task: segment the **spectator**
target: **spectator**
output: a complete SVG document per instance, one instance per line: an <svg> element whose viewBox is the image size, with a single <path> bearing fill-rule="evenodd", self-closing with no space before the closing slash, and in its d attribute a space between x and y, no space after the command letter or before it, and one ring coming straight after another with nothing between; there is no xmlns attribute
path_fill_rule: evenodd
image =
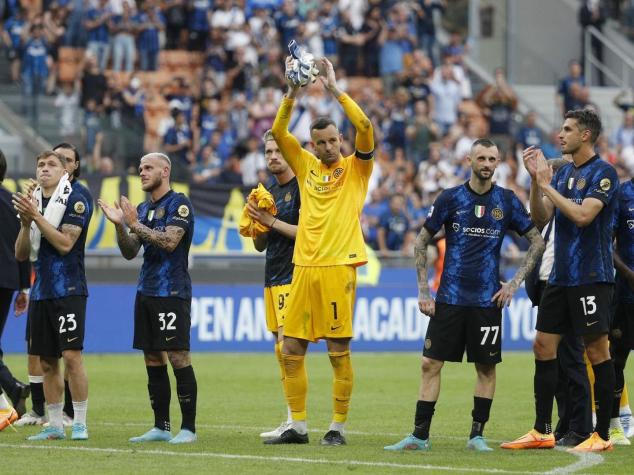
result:
<svg viewBox="0 0 634 475"><path fill-rule="evenodd" d="M80 105L82 108L86 108L87 101L92 98L95 102L98 109L103 107L105 94L108 88L108 84L105 76L98 66L97 59L93 54L87 53L85 58L84 69L81 79L81 90Z"/></svg>
<svg viewBox="0 0 634 475"><path fill-rule="evenodd" d="M345 72L346 76L356 76L359 70L358 65L359 57L364 40L364 36L360 34L360 29L354 27L351 21L349 13L345 11L340 11L340 26L337 32L338 44L337 48L339 55L339 63Z"/></svg>
<svg viewBox="0 0 634 475"><path fill-rule="evenodd" d="M203 51L205 50L208 33L215 30L210 28L210 23L213 7L213 0L190 0L188 18L188 28L189 34L187 46L188 50L193 51Z"/></svg>
<svg viewBox="0 0 634 475"><path fill-rule="evenodd" d="M569 64L569 74L560 81L557 94L557 101L559 105L562 116L569 110L581 109L585 105L582 97L585 91L585 79L583 75L580 63L576 60L571 60Z"/></svg>
<svg viewBox="0 0 634 475"><path fill-rule="evenodd" d="M257 98L253 104L249 107L249 113L253 123L251 128L253 134L257 137L263 136L265 131L271 128L277 111L276 105L279 99L276 96L276 91L271 88L262 88L258 93Z"/></svg>
<svg viewBox="0 0 634 475"><path fill-rule="evenodd" d="M340 27L339 16L333 0L327 0L323 2L319 16L321 35L323 40L324 54L327 57L332 61L337 57L337 33Z"/></svg>
<svg viewBox="0 0 634 475"><path fill-rule="evenodd" d="M602 5L601 0L585 0L579 9L578 19L582 29L581 43L582 47L581 54L581 61L585 60L586 53L585 48L585 35L587 27L593 27L600 31L606 20L607 13L604 5ZM590 40L593 55L595 56L599 63L603 63L603 47L602 43L597 37L593 35ZM604 77L601 69L597 69L598 79L598 86L604 86Z"/></svg>
<svg viewBox="0 0 634 475"><path fill-rule="evenodd" d="M240 186L243 185L241 167L240 157L234 152L232 152L226 161L224 167L221 172L216 181L216 182L220 184Z"/></svg>
<svg viewBox="0 0 634 475"><path fill-rule="evenodd" d="M455 78L453 68L451 64L447 62L441 67L439 77L434 79L431 84L431 90L434 97L435 108L433 118L440 128L443 135L447 133L450 128L457 121L458 107L462 99L462 95L459 83Z"/></svg>
<svg viewBox="0 0 634 475"><path fill-rule="evenodd" d="M517 134L516 139L518 150L518 152L528 147L533 146L537 148L541 148L543 141L543 135L541 129L536 125L537 115L535 111L529 111L526 116L524 124L520 128Z"/></svg>
<svg viewBox="0 0 634 475"><path fill-rule="evenodd" d="M369 193L369 200L363 209L361 222L365 240L368 245L373 249L378 250L377 231L379 226L379 222L382 215L389 210L389 205L386 198L384 196L384 190L381 188L376 188Z"/></svg>
<svg viewBox="0 0 634 475"><path fill-rule="evenodd" d="M418 100L414 105L414 116L408 119L407 126L405 130L406 140L406 153L408 160L412 162L417 169L421 162L428 159L430 143L439 138L440 130L433 122L429 116L427 104L424 100Z"/></svg>
<svg viewBox="0 0 634 475"><path fill-rule="evenodd" d="M178 76L174 78L170 85L167 87L163 88L164 96L167 102L178 101L179 109L184 112L188 124L191 124L193 115L194 101L193 93L189 82L183 77Z"/></svg>
<svg viewBox="0 0 634 475"><path fill-rule="evenodd" d="M25 43L21 74L22 84L22 111L32 122L35 127L39 117L39 96L43 93L49 70L48 46L43 36L44 34L41 22L31 24L30 33L31 38Z"/></svg>
<svg viewBox="0 0 634 475"><path fill-rule="evenodd" d="M405 252L411 245L414 239L413 232L410 230L409 221L406 211L406 205L405 198L399 194L395 194L390 199L389 210L383 213L380 218L377 233L378 248L382 256L388 256L391 251L400 251Z"/></svg>
<svg viewBox="0 0 634 475"><path fill-rule="evenodd" d="M86 102L83 125L83 130L82 130L85 142L85 146L86 154L93 155L97 137L101 132L101 113L97 106L96 100L92 98Z"/></svg>
<svg viewBox="0 0 634 475"><path fill-rule="evenodd" d="M431 60L434 66L439 64L438 51L436 35L436 29L433 16L435 10L444 11L444 0L423 0L420 2L413 2L412 5L416 14L417 22L417 29L419 45L426 53Z"/></svg>
<svg viewBox="0 0 634 475"><path fill-rule="evenodd" d="M633 87L628 89L624 89L619 92L613 101L614 106L620 109L624 112L634 112L634 91Z"/></svg>
<svg viewBox="0 0 634 475"><path fill-rule="evenodd" d="M194 156L192 152L193 136L184 112L175 108L172 113L174 120L174 125L168 129L163 139L163 147L165 151L172 159L172 176L176 181L189 180L189 170L194 161Z"/></svg>
<svg viewBox="0 0 634 475"><path fill-rule="evenodd" d="M281 10L276 12L274 17L280 40L280 47L286 51L288 43L295 38L297 28L301 22L301 19L296 11L296 0L284 0Z"/></svg>
<svg viewBox="0 0 634 475"><path fill-rule="evenodd" d="M384 94L390 96L394 91L398 77L404 68L404 53L402 38L396 25L383 25L378 41L380 45L379 58L379 63L380 73L383 83Z"/></svg>
<svg viewBox="0 0 634 475"><path fill-rule="evenodd" d="M510 150L511 130L513 114L517 106L517 97L506 81L504 70L498 67L495 71L495 80L494 84L487 85L480 93L476 101L481 108L488 121L489 127L489 134L502 153Z"/></svg>
<svg viewBox="0 0 634 475"><path fill-rule="evenodd" d="M161 7L165 21L165 35L166 39L165 46L165 50L184 49L186 44L186 36L187 31L185 28L187 22L187 18L185 6L185 0L162 0Z"/></svg>
<svg viewBox="0 0 634 475"><path fill-rule="evenodd" d="M5 46L8 48L7 55L11 65L11 78L13 82L17 82L20 77L21 59L25 28L27 27L25 11L23 8L17 8L15 16L11 16L4 24L2 32L2 38Z"/></svg>
<svg viewBox="0 0 634 475"><path fill-rule="evenodd" d="M122 64L125 72L133 72L136 53L134 37L135 27L132 15L131 5L129 0L123 0L122 7L122 13L111 16L108 22L110 34L113 38L112 49L113 47L113 70L118 72L122 70Z"/></svg>
<svg viewBox="0 0 634 475"><path fill-rule="evenodd" d="M145 123L144 117L146 96L144 88L140 79L135 75L133 75L127 88L122 92L121 99L121 125L123 134L125 138L124 159L125 167L135 173L136 171L139 157L143 155L144 149Z"/></svg>
<svg viewBox="0 0 634 475"><path fill-rule="evenodd" d="M225 87L226 73L228 67L229 59L225 46L226 40L226 33L221 30L215 30L213 29L209 31L209 39L208 39L205 51L205 68L206 74L209 73L213 74L214 79L219 88Z"/></svg>
<svg viewBox="0 0 634 475"><path fill-rule="evenodd" d="M363 73L365 77L379 77L379 58L377 52L380 49L379 38L382 28L382 15L380 7L374 6L367 11L361 31L363 35L362 57L363 67Z"/></svg>
<svg viewBox="0 0 634 475"><path fill-rule="evenodd" d="M218 28L228 30L239 30L245 23L245 18L243 10L234 5L233 4L232 0L217 0L215 10L212 14L210 24L212 28Z"/></svg>
<svg viewBox="0 0 634 475"><path fill-rule="evenodd" d="M73 142L73 139L77 133L77 122L79 99L79 93L73 83L63 83L62 90L55 99L54 104L59 113L59 132L65 142Z"/></svg>
<svg viewBox="0 0 634 475"><path fill-rule="evenodd" d="M611 138L611 144L616 150L616 156L620 158L622 150L626 147L630 147L634 146L634 112L628 112L624 114L623 123L614 132Z"/></svg>
<svg viewBox="0 0 634 475"><path fill-rule="evenodd" d="M234 53L232 62L230 62L226 77L226 83L225 87L233 92L241 92L251 96L253 92L254 65L247 61L246 52L245 48L238 48Z"/></svg>
<svg viewBox="0 0 634 475"><path fill-rule="evenodd" d="M141 11L132 18L136 24L137 40L137 48L139 55L139 69L142 71L156 71L158 68L158 57L160 48L159 43L159 33L165 29L165 20L159 8L155 5L154 0L145 0Z"/></svg>
<svg viewBox="0 0 634 475"><path fill-rule="evenodd" d="M217 129L219 110L220 112L220 104L218 100L213 99L206 102L206 108L199 113L198 136L197 143L199 147L203 147L210 143L212 133Z"/></svg>
<svg viewBox="0 0 634 475"><path fill-rule="evenodd" d="M112 12L109 6L109 0L99 0L98 7L89 9L86 14L85 28L86 28L88 37L87 50L95 56L99 70L103 72L106 68L108 63L110 51L110 39L108 25L109 20L112 16Z"/></svg>
<svg viewBox="0 0 634 475"><path fill-rule="evenodd" d="M222 163L219 157L215 153L211 145L206 145L201 148L199 163L195 165L192 171L192 182L196 184L213 184L222 171Z"/></svg>
<svg viewBox="0 0 634 475"><path fill-rule="evenodd" d="M248 138L246 146L246 153L241 163L242 177L243 184L246 186L255 186L258 182L258 175L261 170L267 170L265 157L261 150L261 140L256 136L252 136Z"/></svg>
<svg viewBox="0 0 634 475"><path fill-rule="evenodd" d="M46 87L46 94L53 95L55 90L57 78L58 64L58 52L61 45L63 36L66 30L65 26L66 16L66 10L60 7L56 1L50 4L50 10L44 12L42 23L44 27L45 38L48 44L49 50L49 55L51 59L50 64Z"/></svg>
<svg viewBox="0 0 634 475"><path fill-rule="evenodd" d="M418 183L418 188L422 191L423 201L429 202L434 194L439 191L455 185L457 180L454 176L454 170L451 164L446 160L442 160L440 143L434 142L430 144L428 160L420 162L417 177Z"/></svg>

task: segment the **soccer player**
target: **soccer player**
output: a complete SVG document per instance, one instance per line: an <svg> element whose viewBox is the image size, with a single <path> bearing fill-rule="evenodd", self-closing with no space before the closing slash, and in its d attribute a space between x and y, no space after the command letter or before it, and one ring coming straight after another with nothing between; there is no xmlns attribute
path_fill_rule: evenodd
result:
<svg viewBox="0 0 634 475"><path fill-rule="evenodd" d="M87 290L84 266L84 249L89 221L88 204L83 196L71 187L65 167L66 159L55 151L45 151L38 156L36 176L40 188L29 194L17 193L13 195L14 206L20 215L21 227L15 246L16 258L21 261L31 258L34 263L36 277L30 297L28 320L29 324L29 354L38 356L43 373L43 388L48 410L50 425L28 440L65 439L62 417L63 407L62 401L63 383L59 366L60 354L68 371L70 388L73 395L74 418L71 439L76 440L85 440L89 437L86 425L88 382L82 359L82 354L85 326Z"/></svg>
<svg viewBox="0 0 634 475"><path fill-rule="evenodd" d="M124 258L131 260L136 256L143 245L144 251L135 304L133 348L143 350L148 378L148 392L155 419L153 428L140 436L131 438L129 442L167 441L173 444L192 443L197 440L195 425L197 393L197 384L190 357L191 297L191 282L188 270L188 256L194 230L193 208L188 198L181 193L174 192L170 187L171 160L163 153L149 153L141 158L139 172L143 191L150 193L150 200L142 203L135 209L128 199L122 196L120 202L111 207L101 200L97 201L106 216L116 227L118 245ZM171 436L169 410L171 391L167 368L168 359L172 367L176 380L176 388L182 415L181 431L175 436Z"/></svg>
<svg viewBox="0 0 634 475"><path fill-rule="evenodd" d="M471 431L467 444L468 449L485 452L491 450L482 434L489 417L496 383L496 365L501 362L501 332L502 308L510 303L513 295L542 254L545 246L539 231L535 228L524 206L513 192L492 183L493 174L499 162L499 150L490 139L481 138L473 143L468 158L472 171L470 179L462 185L445 190L438 196L416 241L415 252L419 291L419 309L430 318L425 340L422 363L422 378L415 416L413 433L395 444L386 446L386 450L430 450L429 430L440 391L441 371L445 361L461 362L466 348L468 362L474 362L477 376L474 392ZM499 277L500 250L505 234L512 229L530 240L530 246L523 261L510 282L500 284ZM427 273L427 246L444 224L447 246L441 282L435 299L430 295Z"/></svg>
<svg viewBox="0 0 634 475"><path fill-rule="evenodd" d="M609 427L615 380L615 373L608 346L608 335L614 279L612 232L617 200L618 178L615 169L595 153L594 145L601 131L601 121L597 114L590 110L567 111L559 136L562 154L572 154L573 162L561 167L554 176L541 151L533 149L524 154L524 162L531 177L530 204L533 219L541 227L555 215L555 256L554 265L538 311L534 346L535 362L534 388L536 417L533 429L515 441L503 443L501 448L514 449L552 448L555 444L551 423L553 401L558 379L557 349L563 335L570 330L583 337L587 355L595 373L594 394L598 405L595 432L587 439L569 450L582 452L612 450L612 444L609 439Z"/></svg>
<svg viewBox="0 0 634 475"><path fill-rule="evenodd" d="M353 383L353 372L350 357L350 341L353 335L352 321L356 287L356 267L366 263L367 259L360 221L360 214L367 192L368 182L373 166L374 141L372 124L355 102L338 88L332 64L326 59L321 60L326 73L320 79L326 90L334 96L342 106L346 115L356 130L355 153L345 157L341 156L342 136L333 120L326 117L317 118L310 126L311 142L314 154L302 148L298 140L287 130L295 100L300 87L287 77L289 89L281 104L272 128L273 135L284 158L297 177L302 204L293 259L295 265L290 293L290 299L285 321L282 354L285 376L285 393L292 415L292 425L278 437L266 440L264 444L308 443L306 415L307 378L304 361L308 343L326 339L329 357L333 370L333 418L328 431L321 440L322 445L345 445L344 426L347 418ZM287 68L292 64L292 58L287 57Z"/></svg>
<svg viewBox="0 0 634 475"><path fill-rule="evenodd" d="M634 180L630 180L620 186L618 197L618 209L616 217L616 247L614 255L614 263L617 270L616 280L617 288L617 306L609 337L610 341L610 347L615 369L615 386L610 425L610 439L614 445L631 445L630 441L628 440L621 424L620 415L621 398L625 384L624 370L630 350L634 349Z"/></svg>
<svg viewBox="0 0 634 475"><path fill-rule="evenodd" d="M41 368L39 366L39 360L36 356L28 355L28 374L32 397L32 410L26 413L16 422L15 426L36 425L46 423L44 411L43 377ZM78 191L84 197L87 204L86 215L89 223L93 212L93 199L89 190L77 180L81 172L80 154L74 145L62 142L52 149L65 159L65 168L73 189ZM73 403L69 383L68 368L64 370L64 393L63 426L72 426L74 417ZM29 339L28 333L29 328L27 321L27 342Z"/></svg>
<svg viewBox="0 0 634 475"><path fill-rule="evenodd" d="M14 244L20 228L20 224L11 202L11 193L2 186L7 169L7 164L5 156L0 149L0 221L3 225L0 229L0 274L0 339L9 313L10 306L13 300L16 317L25 312L28 302L30 267L28 261L18 263L15 258ZM3 354L0 347L0 431L16 420L18 416L25 412L25 400L28 396L30 388L16 379L3 361Z"/></svg>
<svg viewBox="0 0 634 475"><path fill-rule="evenodd" d="M267 328L275 336L275 351L280 367L282 384L284 385L284 366L282 360L283 327L287 309L293 272L292 260L299 217L300 199L297 180L292 170L283 157L270 129L263 136L267 168L274 178L267 188L274 198L278 213L273 217L269 212L259 209L256 204L247 203L248 212L252 219L270 228L269 232L261 234L253 240L256 248L260 252L266 249L265 280L264 294ZM288 407L288 420L272 431L260 433L260 437L265 438L279 437L292 422L291 411Z"/></svg>

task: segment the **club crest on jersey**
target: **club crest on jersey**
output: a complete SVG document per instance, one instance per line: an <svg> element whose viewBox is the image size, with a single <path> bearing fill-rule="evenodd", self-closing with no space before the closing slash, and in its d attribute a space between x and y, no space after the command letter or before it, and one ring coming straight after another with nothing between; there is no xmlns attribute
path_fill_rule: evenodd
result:
<svg viewBox="0 0 634 475"><path fill-rule="evenodd" d="M572 190L574 183L574 177L570 177L568 180L567 185L568 190Z"/></svg>
<svg viewBox="0 0 634 475"><path fill-rule="evenodd" d="M333 172L333 176L336 180L337 179L343 174L344 170L344 169L340 167L334 170L336 171Z"/></svg>
<svg viewBox="0 0 634 475"><path fill-rule="evenodd" d="M577 181L576 188L578 190L582 190L586 185L586 180L582 177Z"/></svg>
<svg viewBox="0 0 634 475"><path fill-rule="evenodd" d="M475 215L477 218L481 218L484 216L485 212L485 206L480 205L476 205L474 211Z"/></svg>
<svg viewBox="0 0 634 475"><path fill-rule="evenodd" d="M605 178L601 180L599 185L602 191L607 191L609 190L611 186L611 182L610 179L606 178Z"/></svg>
<svg viewBox="0 0 634 475"><path fill-rule="evenodd" d="M157 219L160 219L164 217L165 215L165 210L164 208L160 208L156 210L155 215Z"/></svg>
<svg viewBox="0 0 634 475"><path fill-rule="evenodd" d="M291 193L289 192L287 192L284 198L284 201L287 202L291 201L292 197Z"/></svg>
<svg viewBox="0 0 634 475"><path fill-rule="evenodd" d="M189 212L189 208L185 205L180 205L177 211L179 216L183 217L184 218L188 216L190 211Z"/></svg>
<svg viewBox="0 0 634 475"><path fill-rule="evenodd" d="M503 219L504 215L502 209L495 207L491 212L492 217L496 220L500 220Z"/></svg>
<svg viewBox="0 0 634 475"><path fill-rule="evenodd" d="M81 202L79 201L74 204L74 211L79 214L83 214L85 211L85 205Z"/></svg>

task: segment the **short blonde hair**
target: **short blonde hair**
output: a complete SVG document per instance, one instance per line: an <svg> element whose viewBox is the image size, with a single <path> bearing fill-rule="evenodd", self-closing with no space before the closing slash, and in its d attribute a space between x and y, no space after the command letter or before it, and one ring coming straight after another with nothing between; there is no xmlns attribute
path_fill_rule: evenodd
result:
<svg viewBox="0 0 634 475"><path fill-rule="evenodd" d="M275 140L271 129L268 129L263 135L262 139L263 143L265 143L269 141Z"/></svg>

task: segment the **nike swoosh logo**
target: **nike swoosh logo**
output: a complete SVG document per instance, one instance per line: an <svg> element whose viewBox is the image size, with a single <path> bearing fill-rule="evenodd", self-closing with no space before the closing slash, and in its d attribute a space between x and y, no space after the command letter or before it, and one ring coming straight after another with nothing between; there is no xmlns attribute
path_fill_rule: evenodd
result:
<svg viewBox="0 0 634 475"><path fill-rule="evenodd" d="M318 174L312 170L310 170L310 173L315 176L318 177Z"/></svg>
<svg viewBox="0 0 634 475"><path fill-rule="evenodd" d="M168 341L172 340L173 339L177 337L175 336L171 336L173 337L166 337L165 340Z"/></svg>
<svg viewBox="0 0 634 475"><path fill-rule="evenodd" d="M598 321L593 321L595 322L588 322L587 321L586 326L590 327L589 326L595 325L593 324L598 323Z"/></svg>
<svg viewBox="0 0 634 475"><path fill-rule="evenodd" d="M494 356L498 354L500 352L490 352L489 354L490 356Z"/></svg>
<svg viewBox="0 0 634 475"><path fill-rule="evenodd" d="M74 341L79 338L77 337L73 337L75 338L68 338L67 341L69 343Z"/></svg>
<svg viewBox="0 0 634 475"><path fill-rule="evenodd" d="M338 329L342 327L342 325L338 325L340 326L331 326L331 331L333 331Z"/></svg>

